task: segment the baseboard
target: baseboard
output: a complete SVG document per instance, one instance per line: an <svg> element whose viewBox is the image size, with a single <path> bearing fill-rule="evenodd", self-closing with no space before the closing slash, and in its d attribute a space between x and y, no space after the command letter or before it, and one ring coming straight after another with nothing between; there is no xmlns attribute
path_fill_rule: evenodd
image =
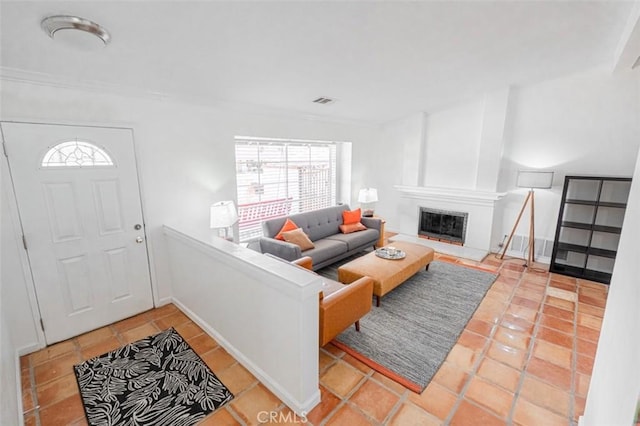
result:
<svg viewBox="0 0 640 426"><path fill-rule="evenodd" d="M16 349L16 352L18 356L19 357L35 352L46 347L46 344L41 344L38 342L36 342Z"/></svg>
<svg viewBox="0 0 640 426"><path fill-rule="evenodd" d="M522 259L525 264L527 260L526 258L527 254L522 252L509 250L505 254L505 258L513 258ZM539 263L547 265L550 265L551 258L543 256L538 256L538 254L535 258L535 263ZM498 256L502 253L502 249L501 249L493 253Z"/></svg>
<svg viewBox="0 0 640 426"><path fill-rule="evenodd" d="M25 355L35 352L47 346L41 344L37 342L15 349L14 359L16 375L17 380L16 381L17 408L18 410L19 426L24 426L24 411L22 390L21 373L21 367L20 358Z"/></svg>
<svg viewBox="0 0 640 426"><path fill-rule="evenodd" d="M292 396L265 372L261 368L257 366L207 323L195 313L174 297L172 301L178 308L209 335L213 338L229 353L248 370L263 384L297 414L301 416L306 416L320 401L320 391L318 389L314 396L305 401L299 401Z"/></svg>
<svg viewBox="0 0 640 426"><path fill-rule="evenodd" d="M22 391L21 369L20 364L20 357L19 350L16 349L14 359L16 375L16 385L17 405L19 426L24 426L24 411Z"/></svg>
<svg viewBox="0 0 640 426"><path fill-rule="evenodd" d="M158 305L155 307L157 308L168 304L173 303L174 300L173 297L169 296L161 299L158 299Z"/></svg>

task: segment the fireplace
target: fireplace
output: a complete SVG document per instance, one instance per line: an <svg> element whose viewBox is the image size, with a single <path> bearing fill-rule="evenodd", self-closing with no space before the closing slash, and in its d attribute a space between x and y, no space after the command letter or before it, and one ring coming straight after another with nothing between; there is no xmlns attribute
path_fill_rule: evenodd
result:
<svg viewBox="0 0 640 426"><path fill-rule="evenodd" d="M468 213L442 210L420 207L419 225L418 234L441 240L464 244L465 238Z"/></svg>

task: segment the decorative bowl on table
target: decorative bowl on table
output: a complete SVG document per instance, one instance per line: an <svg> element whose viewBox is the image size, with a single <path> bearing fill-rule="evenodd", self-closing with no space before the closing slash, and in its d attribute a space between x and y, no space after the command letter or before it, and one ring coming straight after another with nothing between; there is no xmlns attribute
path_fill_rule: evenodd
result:
<svg viewBox="0 0 640 426"><path fill-rule="evenodd" d="M375 251L376 256L386 259L394 260L398 260L402 259L406 257L406 253L403 251L390 246L380 248Z"/></svg>

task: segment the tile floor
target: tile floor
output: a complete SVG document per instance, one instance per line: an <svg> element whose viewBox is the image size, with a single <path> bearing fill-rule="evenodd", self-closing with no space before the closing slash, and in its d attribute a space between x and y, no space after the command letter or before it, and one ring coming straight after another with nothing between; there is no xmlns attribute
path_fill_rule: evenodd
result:
<svg viewBox="0 0 640 426"><path fill-rule="evenodd" d="M500 274L430 384L422 394L415 394L369 368L330 344L319 350L321 403L307 415L308 425L433 425L445 423L455 425L483 424L560 425L575 424L583 412L608 290L605 285L549 273L524 271L521 260L499 261L492 254L481 263L442 255L436 255L439 260L484 267ZM86 423L72 368L77 363L172 326L180 333L236 396L233 401L204 420L202 425L232 425L257 424L259 411L279 412L280 424L300 424L301 420L221 347L173 305L166 305L20 358L25 425L80 425Z"/></svg>

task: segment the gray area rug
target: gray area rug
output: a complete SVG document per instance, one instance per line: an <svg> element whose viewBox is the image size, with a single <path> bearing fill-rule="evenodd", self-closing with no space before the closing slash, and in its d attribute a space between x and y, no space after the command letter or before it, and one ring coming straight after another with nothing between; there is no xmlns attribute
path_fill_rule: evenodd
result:
<svg viewBox="0 0 640 426"><path fill-rule="evenodd" d="M421 271L382 298L382 305L378 308L374 306L370 312L360 320L360 333L351 326L335 339L374 363L368 363L374 370L376 364L388 370L392 373L387 375L415 391L423 391L437 371L497 276L491 273L449 263L433 261L427 271ZM322 275L335 280L338 265L318 271Z"/></svg>

